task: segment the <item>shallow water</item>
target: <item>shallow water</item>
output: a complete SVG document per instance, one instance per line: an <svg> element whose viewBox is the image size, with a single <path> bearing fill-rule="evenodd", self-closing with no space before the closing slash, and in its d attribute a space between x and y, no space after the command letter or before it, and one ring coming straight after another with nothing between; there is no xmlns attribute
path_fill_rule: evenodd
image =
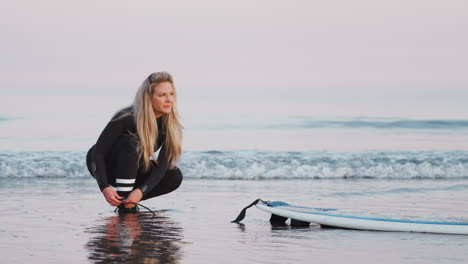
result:
<svg viewBox="0 0 468 264"><path fill-rule="evenodd" d="M376 263L465 263L468 258L468 236L391 232L382 232L329 229L322 229L314 225L307 228L273 227L268 223L269 215L255 208L249 209L245 220L240 224L230 223L244 207L257 198L269 200L281 200L292 204L333 208L356 209L397 217L419 217L430 220L456 220L468 222L468 210L465 203L468 199L468 180L383 180L371 179L349 180L270 180L259 181L231 180L185 180L179 191L142 203L155 210L155 218L143 209L139 215L117 216L104 201L92 179L41 178L29 179L2 178L0 182L0 199L4 214L0 214L0 244L3 262L8 263L88 263L301 263L319 262L324 263Z"/></svg>

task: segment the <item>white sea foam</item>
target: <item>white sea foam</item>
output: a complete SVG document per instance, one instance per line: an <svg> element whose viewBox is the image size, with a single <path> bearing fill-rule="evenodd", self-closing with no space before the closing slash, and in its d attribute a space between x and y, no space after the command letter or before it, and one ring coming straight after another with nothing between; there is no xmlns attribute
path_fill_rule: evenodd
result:
<svg viewBox="0 0 468 264"><path fill-rule="evenodd" d="M413 179L417 178L442 179L464 178L468 177L468 152L457 151L453 152L276 152L254 151L231 151L227 152L215 151L200 152L191 151L185 152L179 165L186 178L203 179L223 179L230 180L239 179L252 180L275 179L334 179L365 178L388 179ZM85 162L85 152L0 152L0 177L16 178L33 177L90 177Z"/></svg>

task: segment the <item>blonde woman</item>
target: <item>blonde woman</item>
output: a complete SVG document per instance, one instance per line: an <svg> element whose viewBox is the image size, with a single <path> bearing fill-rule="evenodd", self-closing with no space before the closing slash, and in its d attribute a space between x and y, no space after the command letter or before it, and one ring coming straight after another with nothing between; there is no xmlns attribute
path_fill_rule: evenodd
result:
<svg viewBox="0 0 468 264"><path fill-rule="evenodd" d="M182 173L175 165L181 155L182 127L178 116L176 100L176 93L172 76L166 72L156 72L147 77L138 90L132 105L119 111L110 121L104 129L98 139L96 144L87 152L87 166L92 176L96 179L100 189L106 200L112 206L118 206L118 213L134 213L138 210L135 204L141 201L171 192L178 188L182 181ZM155 153L159 148L159 156L155 158Z"/></svg>

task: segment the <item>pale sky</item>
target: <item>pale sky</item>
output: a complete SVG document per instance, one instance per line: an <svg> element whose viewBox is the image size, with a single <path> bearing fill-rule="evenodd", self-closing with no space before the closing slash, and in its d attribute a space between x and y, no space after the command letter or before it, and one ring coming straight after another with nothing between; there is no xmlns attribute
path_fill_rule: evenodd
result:
<svg viewBox="0 0 468 264"><path fill-rule="evenodd" d="M3 1L0 11L0 95L109 95L133 97L137 87L151 71L167 70L174 75L182 103L199 107L224 106L235 111L239 103L250 103L250 112L260 101L271 106L266 111L291 107L311 115L374 115L452 118L468 118L468 2L464 0L456 1L401 0L394 1L356 0L316 1L258 1L254 0L224 1L95 1L32 0L28 1Z"/></svg>

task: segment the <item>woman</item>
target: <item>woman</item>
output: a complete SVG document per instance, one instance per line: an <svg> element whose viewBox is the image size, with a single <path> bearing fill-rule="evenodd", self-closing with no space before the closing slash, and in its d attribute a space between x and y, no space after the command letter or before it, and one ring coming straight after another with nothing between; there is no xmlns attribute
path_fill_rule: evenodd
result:
<svg viewBox="0 0 468 264"><path fill-rule="evenodd" d="M138 89L133 105L119 111L106 126L99 137L96 144L87 152L87 166L92 176L96 179L100 189L106 200L111 206L118 206L119 213L136 212L135 204L142 200L144 200L172 192L179 187L182 181L182 173L175 165L181 155L182 127L178 115L176 101L176 94L172 76L166 72L159 72L150 74ZM157 160L154 152L160 149Z"/></svg>

